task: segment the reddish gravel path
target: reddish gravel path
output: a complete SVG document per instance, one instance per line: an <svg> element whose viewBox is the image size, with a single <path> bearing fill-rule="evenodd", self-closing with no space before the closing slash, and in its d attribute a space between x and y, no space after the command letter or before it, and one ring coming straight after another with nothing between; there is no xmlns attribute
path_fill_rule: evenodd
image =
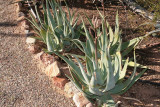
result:
<svg viewBox="0 0 160 107"><path fill-rule="evenodd" d="M17 17L15 11L17 6L13 5L7 5L13 0L0 0L0 107L73 107L74 105L71 101L70 99L67 99L63 96L56 93L52 86L52 84L48 77L43 74L38 71L41 71L37 68L37 64L36 62L32 60L31 54L27 51L25 44L25 37L21 34L20 27L17 26L16 21Z"/></svg>

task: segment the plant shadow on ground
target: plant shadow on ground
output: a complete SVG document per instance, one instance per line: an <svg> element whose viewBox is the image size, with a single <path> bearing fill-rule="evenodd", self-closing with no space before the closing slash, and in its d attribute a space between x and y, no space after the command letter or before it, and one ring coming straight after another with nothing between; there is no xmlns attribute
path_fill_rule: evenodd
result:
<svg viewBox="0 0 160 107"><path fill-rule="evenodd" d="M102 10L102 6L100 2L96 2L94 3L90 0L85 0L81 1L78 1L80 2L76 1L74 3L74 1L70 3L70 1L66 4L71 8L75 7L76 8L84 9L91 10L97 10L97 6L99 9L100 10ZM110 1L106 0L105 3L105 7L110 8L111 4L112 6L115 5L119 5L119 1L115 0ZM66 3L62 2L62 6L66 5L64 4Z"/></svg>
<svg viewBox="0 0 160 107"><path fill-rule="evenodd" d="M13 37L23 37L23 35L21 34L16 33L14 34L10 33L0 32L0 36L1 36L5 37L3 36L10 37L8 36Z"/></svg>
<svg viewBox="0 0 160 107"><path fill-rule="evenodd" d="M17 24L12 22L0 22L0 27L8 27L17 26Z"/></svg>

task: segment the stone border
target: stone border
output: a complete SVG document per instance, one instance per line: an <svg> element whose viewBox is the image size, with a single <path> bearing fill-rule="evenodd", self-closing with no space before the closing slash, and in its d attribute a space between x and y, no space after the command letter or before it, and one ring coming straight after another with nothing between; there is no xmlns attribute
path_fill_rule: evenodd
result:
<svg viewBox="0 0 160 107"><path fill-rule="evenodd" d="M139 5L132 0L124 0L124 1L127 5L128 7L132 9L135 13L137 13L142 16L142 17L147 18L151 20L153 20L154 16L153 13L151 13L149 12ZM121 1L122 0L120 0L120 1Z"/></svg>
<svg viewBox="0 0 160 107"><path fill-rule="evenodd" d="M20 25L21 26L21 30L24 31L24 35L26 36L26 44L28 45L28 49L32 54L36 54L36 59L39 59L45 66L45 70L42 72L44 73L52 80L54 87L55 85L57 89L58 87L58 91L56 91L60 94L64 94L63 95L69 98L73 98L73 102L74 101L76 106L79 107L85 107L83 106L89 107L93 107L93 104L88 101L79 90L75 87L73 83L71 82L64 76L65 74L70 75L68 67L66 67L62 66L58 61L49 60L52 59L54 59L54 57L50 55L43 52L44 51L39 52L37 46L37 39L30 37L36 35L29 30L30 28L29 23L26 19L26 16L24 12L23 11L23 7L21 2L17 2L19 3L16 3L16 12L18 16L17 21ZM44 56L45 54L48 59L44 61L42 59L43 54Z"/></svg>

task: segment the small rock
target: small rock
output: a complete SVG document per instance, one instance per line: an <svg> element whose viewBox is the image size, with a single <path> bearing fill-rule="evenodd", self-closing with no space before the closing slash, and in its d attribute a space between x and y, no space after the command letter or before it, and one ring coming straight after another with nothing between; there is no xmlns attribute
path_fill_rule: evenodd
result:
<svg viewBox="0 0 160 107"><path fill-rule="evenodd" d="M30 52L34 54L37 52L37 51L34 45L29 45L28 49L29 51Z"/></svg>
<svg viewBox="0 0 160 107"><path fill-rule="evenodd" d="M18 15L18 17L20 17L24 16L25 18L25 14L23 12L19 12Z"/></svg>
<svg viewBox="0 0 160 107"><path fill-rule="evenodd" d="M30 32L26 34L27 37L34 36L34 35L35 34Z"/></svg>
<svg viewBox="0 0 160 107"><path fill-rule="evenodd" d="M40 57L40 59L44 66L46 67L54 62L55 60L53 56L49 54L45 53L43 53Z"/></svg>
<svg viewBox="0 0 160 107"><path fill-rule="evenodd" d="M29 30L29 25L25 25L24 29L25 27L25 30Z"/></svg>
<svg viewBox="0 0 160 107"><path fill-rule="evenodd" d="M26 35L27 34L29 33L29 30L26 30L24 31Z"/></svg>
<svg viewBox="0 0 160 107"><path fill-rule="evenodd" d="M53 77L53 84L58 87L63 89L65 85L68 81L67 78L65 78Z"/></svg>
<svg viewBox="0 0 160 107"><path fill-rule="evenodd" d="M85 106L88 107L94 107L92 103L89 103Z"/></svg>
<svg viewBox="0 0 160 107"><path fill-rule="evenodd" d="M65 84L64 90L67 94L69 98L74 97L72 96L80 91L74 86L74 84L72 82L69 82Z"/></svg>
<svg viewBox="0 0 160 107"><path fill-rule="evenodd" d="M18 18L17 21L19 22L26 19L24 18L26 17L22 16Z"/></svg>
<svg viewBox="0 0 160 107"><path fill-rule="evenodd" d="M78 93L73 96L73 101L74 101L76 106L78 107L82 107L89 103L90 103L83 95L81 92Z"/></svg>
<svg viewBox="0 0 160 107"><path fill-rule="evenodd" d="M26 36L29 37L29 36L33 36L35 34L31 32L30 33L28 29L25 29L25 31L24 31ZM25 27L26 28L27 24Z"/></svg>
<svg viewBox="0 0 160 107"><path fill-rule="evenodd" d="M71 75L69 71L69 69L66 64L65 67L62 63L60 70L62 71L63 75L63 76L67 76L66 75L70 77L71 77Z"/></svg>
<svg viewBox="0 0 160 107"><path fill-rule="evenodd" d="M40 60L41 55L45 52L41 51L42 52L38 53L34 56L36 60L37 59Z"/></svg>
<svg viewBox="0 0 160 107"><path fill-rule="evenodd" d="M27 37L26 42L28 44L35 44L36 43L36 39L35 38Z"/></svg>
<svg viewBox="0 0 160 107"><path fill-rule="evenodd" d="M123 102L119 101L115 104L115 107L121 107L122 103Z"/></svg>
<svg viewBox="0 0 160 107"><path fill-rule="evenodd" d="M17 6L16 12L18 13L18 12L22 11L22 4L23 3L19 2L18 1Z"/></svg>
<svg viewBox="0 0 160 107"><path fill-rule="evenodd" d="M48 75L50 77L56 77L61 75L61 73L58 65L59 65L57 61L54 62L50 65L48 65L45 71L46 75Z"/></svg>
<svg viewBox="0 0 160 107"><path fill-rule="evenodd" d="M24 32L26 25L27 27L27 20L23 20L22 22L21 20L21 30L23 30Z"/></svg>

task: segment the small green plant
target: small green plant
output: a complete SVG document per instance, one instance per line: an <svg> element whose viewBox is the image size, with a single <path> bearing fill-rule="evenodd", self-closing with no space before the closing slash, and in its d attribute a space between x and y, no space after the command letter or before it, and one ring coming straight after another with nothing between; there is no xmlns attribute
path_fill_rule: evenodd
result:
<svg viewBox="0 0 160 107"><path fill-rule="evenodd" d="M83 21L83 24L85 35L87 39L85 43L78 40L79 39L74 39L73 42L78 46L81 51L85 53L85 56L71 55L68 56L68 58L63 56L56 52L54 53L56 54L62 58L70 67L70 72L72 76L72 78L68 77L75 85L85 96L87 98L93 103L95 103L95 101L98 106L110 107L115 106L115 104L111 96L111 95L116 94L122 94L126 92L140 77L146 70L146 66L145 69L137 75L135 75L137 66L141 66L140 65L136 63L136 59L135 52L134 53L134 62L129 60L129 58L125 58L125 57L138 43L140 41L144 38L143 37L137 38L131 40L123 43L120 35L118 19L118 13L116 17L116 24L114 33L112 29L109 25L108 22L104 19L103 15L99 14L102 16L102 23L101 28L98 28L98 21L97 19L93 20L88 19L95 33L94 38L93 36L87 29ZM131 75L128 79L124 79L127 70L127 66L134 66L134 69ZM76 59L77 63L73 62L70 56ZM83 65L82 62L86 62Z"/></svg>
<svg viewBox="0 0 160 107"><path fill-rule="evenodd" d="M151 12L153 12L155 17L154 18L155 22L156 21L160 19L160 4L159 0L135 0L138 4L146 9Z"/></svg>
<svg viewBox="0 0 160 107"><path fill-rule="evenodd" d="M47 46L47 51L50 52L56 51L59 52L69 51L70 47L73 45L71 41L71 39L78 39L80 35L79 36L78 28L75 30L77 24L78 18L77 16L75 19L75 12L71 15L69 8L67 6L69 19L67 18L67 14L63 11L62 7L57 3L56 4L55 0L46 0L46 6L43 5L43 15L40 15L44 17L42 18L41 18L36 5L35 6L36 13L37 17L37 20L34 18L32 14L30 15L32 19L33 20L28 20L31 22L34 29L37 33L40 36L36 38L44 42ZM51 6L51 10L50 8Z"/></svg>

